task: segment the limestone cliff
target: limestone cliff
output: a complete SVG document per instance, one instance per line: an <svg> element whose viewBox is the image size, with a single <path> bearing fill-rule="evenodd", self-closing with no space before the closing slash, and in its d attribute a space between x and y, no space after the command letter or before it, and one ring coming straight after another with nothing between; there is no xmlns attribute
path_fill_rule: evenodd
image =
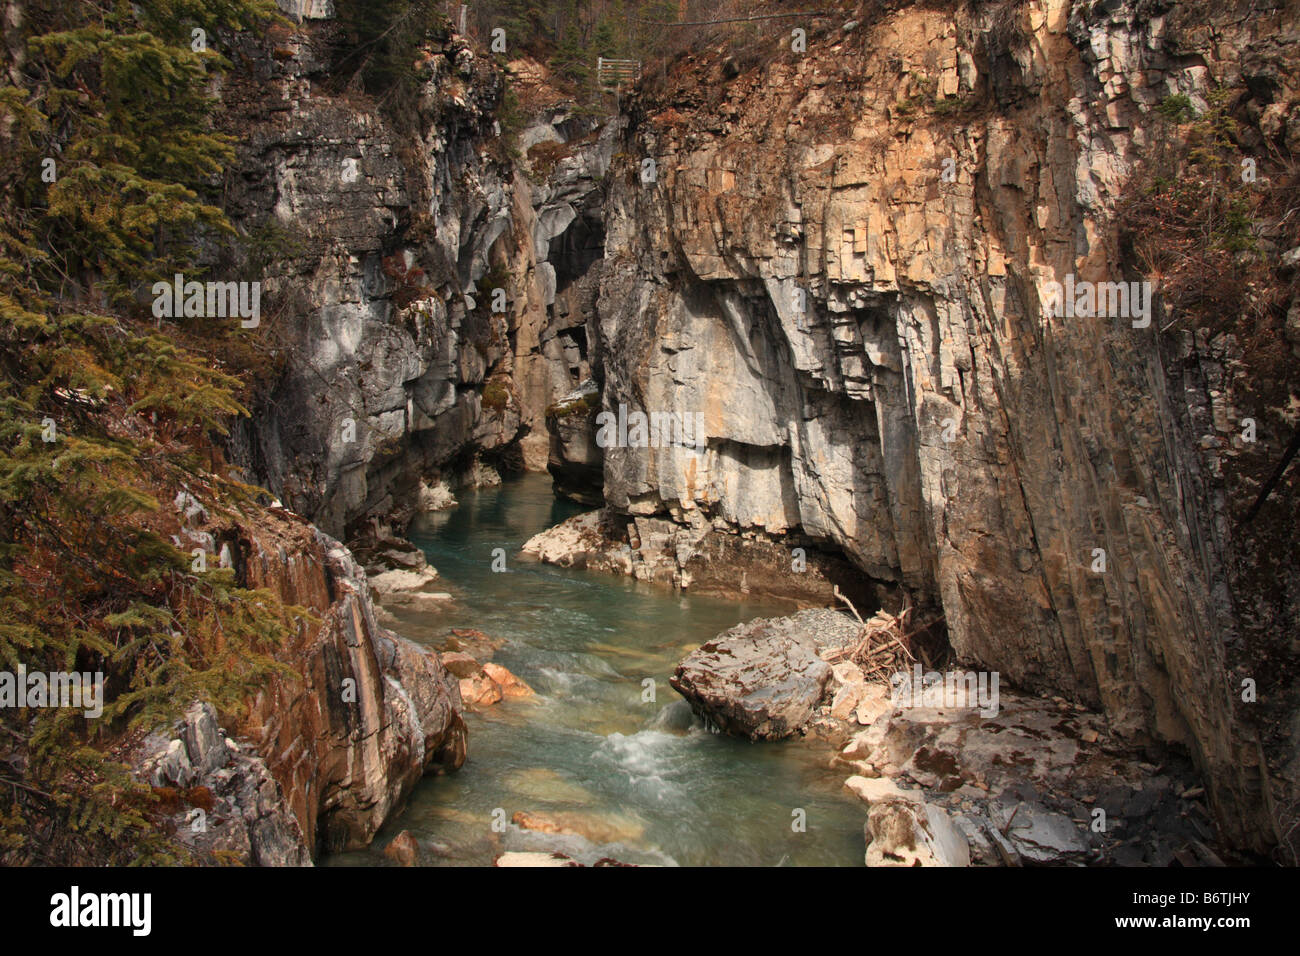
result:
<svg viewBox="0 0 1300 956"><path fill-rule="evenodd" d="M1157 135L1155 108L1179 94L1202 106L1217 83L1244 92L1244 114L1273 117L1264 134L1280 149L1300 138L1294 17L1279 5L1198 5L1124 0L1102 3L1044 0L1020 4L899 4L861 21L809 24L809 50L685 56L629 106L629 126L612 170L598 313L603 407L703 413L708 447L605 448L603 496L617 512L670 517L686 530L707 525L807 536L842 550L865 575L902 586L943 611L956 655L1027 689L1057 692L1104 711L1120 734L1186 746L1206 774L1224 836L1245 847L1270 848L1297 792L1293 673L1299 620L1294 534L1270 535L1266 524L1293 528L1294 473L1275 491L1267 518L1248 526L1242 516L1295 429L1295 375L1254 372L1239 337L1181 325L1156 302L1153 320L1056 317L1047 306L1050 282L1148 280L1118 241L1113 215L1128 178ZM1240 421L1250 416L1268 438L1244 446ZM1259 683L1261 703L1242 702L1242 679Z"/></svg>
<svg viewBox="0 0 1300 956"><path fill-rule="evenodd" d="M777 591L789 546L820 551L814 594L841 577L842 558L886 601L901 592L944 617L953 651L1024 689L1057 693L1104 712L1120 736L1186 747L1206 775L1224 837L1254 850L1274 847L1300 804L1297 726L1294 472L1286 473L1257 516L1249 509L1296 432L1298 307L1284 325L1248 334L1189 321L1160 297L1160 279L1127 244L1119 217L1136 170L1162 146L1161 109L1183 102L1203 112L1222 86L1244 126L1238 144L1269 162L1300 147L1294 15L1284 3L1055 0L864 4L853 17L809 21L807 51L789 50L787 23L756 45L682 54L651 78L612 123L583 118L549 88L544 68L519 60L503 69L450 30L422 54L418 106L399 123L331 74L329 5L282 4L296 28L246 45L222 98L244 139L229 201L253 251L264 249L268 347L278 371L231 449L252 475L331 534L351 538L374 516L411 517L424 480L464 481L479 459L553 471L559 491L637 519L628 542L666 555L660 570L613 558L609 565L682 584L724 579L739 550L762 554L762 578ZM620 408L704 417L705 447L599 447L596 413ZM1054 315L1051 290L1074 283L1153 282L1150 322ZM502 129L504 73L524 99L524 120ZM1257 238L1285 261L1295 229L1273 222ZM1245 419L1258 425L1258 441L1242 440ZM1282 361L1260 361L1262 339Z"/></svg>
<svg viewBox="0 0 1300 956"><path fill-rule="evenodd" d="M613 150L613 137L548 89L544 68L523 60L504 68L449 29L419 50L417 101L398 116L380 100L346 88L346 74L330 56L339 46L333 11L280 4L296 23L267 38L240 37L239 64L221 93L229 130L240 138L238 167L229 178L228 203L251 269L263 280L265 300L274 304L259 334L271 369L250 420L241 423L231 442L234 455L260 483L332 534L351 539L374 517L393 518L400 529L418 507L421 483L481 481L480 458L492 465L545 467L548 447L543 410L590 374L585 329L594 301L594 284L581 282L601 246L601 181ZM501 118L507 71L523 95L535 89L528 111L507 130Z"/></svg>
<svg viewBox="0 0 1300 956"><path fill-rule="evenodd" d="M208 518L207 510L186 493L177 500L182 513L177 539L219 549L243 586L264 589L310 614L273 653L283 669L236 714L226 715L229 729L219 729L211 705L195 703L172 735L154 735L142 742L131 762L152 786L184 794L203 793L203 804L178 805L173 815L177 837L207 857L220 850L249 865L296 865L309 863L316 853L363 847L398 808L425 772L458 769L466 758L467 740L458 685L435 655L379 626L365 575L346 548L300 518L276 507L247 522ZM207 813L202 826L194 826L195 807Z"/></svg>

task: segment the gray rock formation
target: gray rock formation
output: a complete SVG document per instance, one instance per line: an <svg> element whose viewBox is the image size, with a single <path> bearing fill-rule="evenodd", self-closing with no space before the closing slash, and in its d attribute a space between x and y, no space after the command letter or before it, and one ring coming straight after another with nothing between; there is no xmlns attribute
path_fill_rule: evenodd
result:
<svg viewBox="0 0 1300 956"><path fill-rule="evenodd" d="M603 451L596 442L596 417L600 410L599 390L594 381L589 378L577 389L546 409L546 427L550 437L550 446L547 468L554 480L554 487L557 494L588 505L603 504Z"/></svg>
<svg viewBox="0 0 1300 956"><path fill-rule="evenodd" d="M179 723L172 738L152 733L139 744L130 760L140 776L158 791L177 793L175 798L161 804L163 813L169 817L178 841L206 859L216 853L227 854L244 865L294 866L311 865L311 852L280 788L263 759L221 732L214 710L207 703L195 703Z"/></svg>
<svg viewBox="0 0 1300 956"><path fill-rule="evenodd" d="M522 434L517 397L509 382L511 313L492 312L492 290L505 285L504 257L513 223L515 171L502 152L482 149L499 131L494 113L502 91L500 75L454 36L430 51L422 65L423 89L408 129L398 130L379 111L363 111L325 91L332 22L303 24L278 55L251 40L243 53L251 67L233 76L222 100L242 133L231 215L248 235L249 269L262 268L265 338L284 366L264 406L232 438L235 455L288 505L339 536L356 532L358 521L373 515L410 516L416 504L420 476L437 474L469 456L500 452Z"/></svg>
<svg viewBox="0 0 1300 956"><path fill-rule="evenodd" d="M505 86L501 70L453 33L430 43L419 66L421 89L412 115L397 124L376 105L359 110L348 96L331 95L328 53L334 29L327 3L289 11L305 22L277 46L244 38L238 52L244 64L223 89L226 122L242 143L228 198L231 215L244 234L244 270L263 283L264 316L260 342L279 375L251 418L238 424L230 444L235 459L290 507L339 537L357 537L372 517L392 518L400 529L420 505L420 481L458 485L476 480L475 459L544 469L549 451L544 409L593 374L589 349L597 263L603 250L602 187L620 126L577 119L563 104L535 116L519 135L521 144L559 145L565 155L539 173L536 159L519 164L505 147L497 112Z"/></svg>
<svg viewBox="0 0 1300 956"><path fill-rule="evenodd" d="M809 609L787 618L762 619L738 625L693 651L678 666L669 683L703 716L722 731L761 740L780 739L799 732L809 724L832 679L832 667L818 656L822 651L846 646L857 638L860 628L850 617L830 610Z"/></svg>
<svg viewBox="0 0 1300 956"><path fill-rule="evenodd" d="M1201 103L1215 81L1281 91L1291 82L1269 72L1285 15L1213 14L1232 41L1211 41L1202 11L1156 15L1138 0L1093 5L1056 0L994 23L986 6L904 7L852 32L824 34L808 56L780 55L736 76L706 57L681 66L665 97L639 99L612 174L598 305L603 407L702 413L709 441L703 455L679 446L605 448L603 497L615 512L670 521L689 533L704 525L768 534L800 533L842 551L864 575L908 588L917 602L942 606L956 654L1024 688L1055 693L1103 710L1122 733L1185 746L1208 776L1216 815L1232 841L1264 849L1279 838L1272 807L1293 804L1298 789L1293 689L1274 680L1272 749L1266 758L1250 705L1241 705L1242 678L1262 679L1271 654L1291 655L1275 635L1300 631L1295 579L1276 570L1296 563L1296 541L1238 521L1256 485L1233 474L1267 474L1295 424L1251 374L1233 337L1174 330L1157 302L1149 327L1123 317L1067 320L1048 313L1051 284L1072 275L1094 282L1139 279L1116 240L1112 213L1137 158L1151 142L1154 107L1175 93ZM1241 445L1238 424L1247 413L1272 423L1271 451ZM1300 116L1279 105L1272 128L1283 140Z"/></svg>
<svg viewBox="0 0 1300 956"><path fill-rule="evenodd" d="M1167 866L1177 853L1190 853L1193 866L1218 862L1203 849L1218 838L1190 761L1172 752L1161 754L1159 766L1115 732L1103 715L1054 699L1037 698L1002 690L996 717L982 716L977 706L913 707L905 697L892 699L842 750L832 764L855 772L844 784L874 812L878 802L906 801L943 811L962 834L976 865L1071 865L1089 863ZM887 838L870 858L874 864L893 865L883 855L898 856Z"/></svg>

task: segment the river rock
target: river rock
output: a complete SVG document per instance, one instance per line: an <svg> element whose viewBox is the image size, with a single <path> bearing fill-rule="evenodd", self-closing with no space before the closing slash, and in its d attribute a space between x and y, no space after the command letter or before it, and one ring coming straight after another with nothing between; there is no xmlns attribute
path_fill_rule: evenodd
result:
<svg viewBox="0 0 1300 956"><path fill-rule="evenodd" d="M511 822L522 829L551 834L566 834L580 836L594 844L629 843L641 840L644 836L645 828L642 823L626 816L613 814L590 814L565 812L544 814L518 810L512 817Z"/></svg>
<svg viewBox="0 0 1300 956"><path fill-rule="evenodd" d="M543 867L543 868L554 867L564 868L573 867L582 868L584 864L563 853L538 851L509 851L497 858L493 865L497 867L512 868ZM592 868L605 868L640 867L646 865L627 863L611 858L601 858L591 864Z"/></svg>
<svg viewBox="0 0 1300 956"><path fill-rule="evenodd" d="M445 651L455 651L464 652L480 662L485 662L491 660L496 650L504 645L504 639L490 636L479 630L470 628L453 628L442 644Z"/></svg>
<svg viewBox="0 0 1300 956"><path fill-rule="evenodd" d="M430 483L421 478L417 496L418 508L421 512L431 512L440 511L455 507L458 503L445 480L440 480Z"/></svg>
<svg viewBox="0 0 1300 956"><path fill-rule="evenodd" d="M480 673L483 669L478 660L466 653L455 651L446 651L439 655L442 664L449 672L459 679L470 678Z"/></svg>
<svg viewBox="0 0 1300 956"><path fill-rule="evenodd" d="M501 665L489 662L484 664L482 668L485 675L498 685L503 696L509 698L529 697L533 695L534 691L528 684Z"/></svg>
<svg viewBox="0 0 1300 956"><path fill-rule="evenodd" d="M837 683L842 685L864 681L865 677L861 669L855 662L845 660L832 665L832 671Z"/></svg>
<svg viewBox="0 0 1300 956"><path fill-rule="evenodd" d="M1109 731L1101 715L1062 705L1060 701L1026 696L1004 689L997 717L984 718L968 708L897 707L886 710L832 759L832 766L854 770L845 786L870 804L904 796L946 811L966 838L976 865L1071 865L1094 863L1163 865L1169 855L1202 839L1197 826L1209 813L1188 814L1183 793L1202 797L1205 791L1191 786L1196 774L1188 759L1165 753L1160 769L1144 761L1142 750ZM1094 833L1089 825L1097 808L1105 812L1108 828Z"/></svg>
<svg viewBox="0 0 1300 956"><path fill-rule="evenodd" d="M521 550L523 554L541 561L563 567L586 567L590 554L600 551L608 535L602 528L603 513L597 510L574 516L555 526L535 535L526 542Z"/></svg>
<svg viewBox="0 0 1300 956"><path fill-rule="evenodd" d="M859 680L844 684L836 691L831 704L831 716L839 720L847 720L854 715L860 701L865 694L868 686L865 681Z"/></svg>
<svg viewBox="0 0 1300 956"><path fill-rule="evenodd" d="M418 845L415 839L408 830L403 830L396 836L384 850L384 856L404 867L413 867L417 865L418 851Z"/></svg>
<svg viewBox="0 0 1300 956"><path fill-rule="evenodd" d="M865 830L868 841L866 860L867 866L900 866L963 867L970 865L970 852L966 840L943 809L906 799L890 798L872 803Z"/></svg>
<svg viewBox="0 0 1300 956"><path fill-rule="evenodd" d="M484 673L480 672L459 681L459 687L462 700L466 706L480 708L492 705L501 701L503 695L500 686Z"/></svg>
<svg viewBox="0 0 1300 956"><path fill-rule="evenodd" d="M511 851L503 854L494 861L494 866L504 868L542 867L582 867L580 863L561 853Z"/></svg>
<svg viewBox="0 0 1300 956"><path fill-rule="evenodd" d="M893 709L889 688L882 684L876 683L868 683L858 698L854 716L858 724L865 726L873 724L878 718Z"/></svg>
<svg viewBox="0 0 1300 956"><path fill-rule="evenodd" d="M416 604L428 599L439 600L450 598L450 595L439 595L426 591L426 586L436 580L438 576L437 570L430 566L419 568L394 568L368 577L368 582L373 593L385 604Z"/></svg>
<svg viewBox="0 0 1300 956"><path fill-rule="evenodd" d="M493 705L505 698L520 698L532 696L534 692L530 686L501 665L489 662L482 664L466 653L452 651L442 653L441 658L445 667L459 678L461 697L466 705L479 708Z"/></svg>
<svg viewBox="0 0 1300 956"><path fill-rule="evenodd" d="M762 619L733 627L688 655L679 665L669 683L690 702L695 709L725 732L760 740L785 738L806 728L832 679L832 668L819 657L819 651L832 646L844 646L858 634L857 625L843 614L816 608L786 618Z"/></svg>

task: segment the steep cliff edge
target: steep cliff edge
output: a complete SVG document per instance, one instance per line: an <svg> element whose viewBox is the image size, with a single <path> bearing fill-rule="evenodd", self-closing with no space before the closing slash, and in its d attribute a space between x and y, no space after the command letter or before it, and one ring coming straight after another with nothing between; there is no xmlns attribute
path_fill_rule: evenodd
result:
<svg viewBox="0 0 1300 956"><path fill-rule="evenodd" d="M269 311L258 334L268 369L251 418L240 424L230 443L235 459L290 507L346 541L365 534L372 518L391 519L399 531L420 506L422 484L474 484L497 467L546 468L548 446L544 409L591 374L586 327L594 308L594 280L586 276L603 243L600 215L603 175L613 153L614 129L582 116L549 86L546 69L527 60L504 64L444 24L411 49L410 101L394 106L396 90L375 96L360 89L363 59L344 41L334 8L306 10L280 4L297 22L266 37L239 36L238 69L222 91L227 128L241 139L237 167L228 178L228 206L241 232L246 264L261 275ZM518 99L506 103L507 75Z"/></svg>
<svg viewBox="0 0 1300 956"><path fill-rule="evenodd" d="M840 549L863 572L942 608L956 654L1026 689L1056 692L1103 711L1121 735L1186 746L1205 773L1224 836L1259 851L1277 845L1297 798L1294 679L1300 612L1292 571L1298 562L1292 517L1296 477L1288 473L1253 523L1243 517L1295 431L1295 371L1262 367L1245 330L1196 327L1156 302L1148 316L1070 317L1052 314L1051 283L1152 281L1121 243L1115 213L1133 171L1158 145L1157 107L1181 96L1203 110L1217 84L1238 92L1238 111L1263 122L1255 146L1284 153L1300 136L1295 86L1295 16L1236 3L1209 12L1169 2L1047 3L908 5L865 22L810 28L807 53L769 48L678 59L663 82L637 99L612 173L598 314L604 408L703 414L707 447L605 447L604 498L616 512L815 539ZM1244 418L1258 422L1259 441L1242 442Z"/></svg>

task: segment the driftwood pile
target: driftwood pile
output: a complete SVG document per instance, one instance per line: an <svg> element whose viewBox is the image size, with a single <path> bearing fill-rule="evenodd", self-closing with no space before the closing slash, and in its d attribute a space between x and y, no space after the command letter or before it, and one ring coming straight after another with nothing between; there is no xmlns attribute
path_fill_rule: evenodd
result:
<svg viewBox="0 0 1300 956"><path fill-rule="evenodd" d="M920 661L928 671L933 663L923 643L916 640L928 631L943 618L932 619L922 626L913 628L915 609L905 597L903 609L896 615L881 609L865 622L851 601L835 586L834 596L845 604L861 626L861 632L856 643L823 655L828 664L849 661L858 666L867 680L878 679L887 683L893 674L910 670L912 665Z"/></svg>

